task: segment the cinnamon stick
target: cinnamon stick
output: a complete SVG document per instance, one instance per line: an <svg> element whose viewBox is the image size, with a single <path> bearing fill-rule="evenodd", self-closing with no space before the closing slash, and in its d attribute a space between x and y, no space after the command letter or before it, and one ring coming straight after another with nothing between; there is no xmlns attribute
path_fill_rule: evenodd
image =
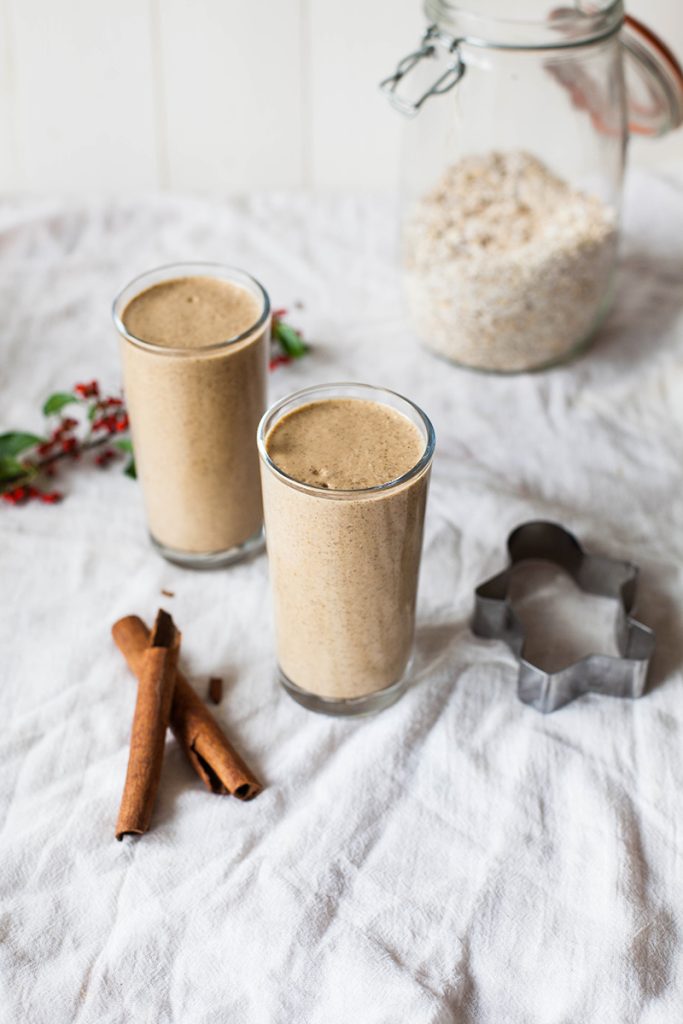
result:
<svg viewBox="0 0 683 1024"><path fill-rule="evenodd" d="M180 671L176 671L175 684L170 715L170 725L176 739L185 752L196 772L209 790L219 794L228 793L242 800L250 800L262 791L263 786L232 747L208 709ZM126 616L115 623L111 630L114 640L126 659L130 669L138 678L143 665L143 658L149 642L149 632L144 622L137 616Z"/></svg>
<svg viewBox="0 0 683 1024"><path fill-rule="evenodd" d="M180 635L169 614L160 609L149 642L140 658L138 676L138 691L131 733L130 747L126 778L115 833L118 840L129 834L143 834L149 827L160 780L165 738L173 695L180 642Z"/></svg>

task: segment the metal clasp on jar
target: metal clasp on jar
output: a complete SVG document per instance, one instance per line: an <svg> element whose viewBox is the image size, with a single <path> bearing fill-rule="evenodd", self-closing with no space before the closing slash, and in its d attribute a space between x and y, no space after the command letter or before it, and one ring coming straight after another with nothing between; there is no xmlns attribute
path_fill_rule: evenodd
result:
<svg viewBox="0 0 683 1024"><path fill-rule="evenodd" d="M440 30L436 24L432 24L427 29L421 41L420 48L400 60L393 74L382 81L379 86L387 96L394 107L406 116L415 117L426 100L435 95L442 95L454 87L464 74L465 66L459 51L460 40L455 38ZM428 89L417 100L410 100L399 95L396 90L406 75L424 59L438 56L437 47L441 47L453 57L444 71Z"/></svg>

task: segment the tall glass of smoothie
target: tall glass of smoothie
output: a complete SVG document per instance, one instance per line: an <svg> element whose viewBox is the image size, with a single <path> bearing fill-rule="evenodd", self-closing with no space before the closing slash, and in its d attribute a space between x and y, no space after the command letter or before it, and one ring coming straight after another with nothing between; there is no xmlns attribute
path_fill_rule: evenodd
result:
<svg viewBox="0 0 683 1024"><path fill-rule="evenodd" d="M121 340L124 384L138 475L141 482L151 540L165 558L188 567L205 568L230 564L262 547L262 508L255 432L266 405L266 383L270 325L269 297L259 282L240 270L206 262L169 265L149 272L130 283L115 300L113 314Z"/></svg>
<svg viewBox="0 0 683 1024"><path fill-rule="evenodd" d="M339 715L365 714L386 707L401 694L406 682L413 645L416 600L427 489L435 442L434 430L427 416L412 402L390 391L361 384L330 384L305 389L278 402L262 418L258 433L267 545L274 608L280 681L292 697L309 709Z"/></svg>

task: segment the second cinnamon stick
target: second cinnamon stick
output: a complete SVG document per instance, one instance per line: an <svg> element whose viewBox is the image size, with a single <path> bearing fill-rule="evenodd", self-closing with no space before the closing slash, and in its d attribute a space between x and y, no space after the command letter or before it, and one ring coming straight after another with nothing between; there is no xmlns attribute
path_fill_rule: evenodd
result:
<svg viewBox="0 0 683 1024"><path fill-rule="evenodd" d="M138 691L132 727L127 772L115 833L119 841L126 835L140 835L148 830L150 823L160 779L166 732L174 689L180 640L180 635L168 613L159 611L151 639L151 645L146 647L140 658L138 676Z"/></svg>
<svg viewBox="0 0 683 1024"><path fill-rule="evenodd" d="M195 770L208 789L216 793L229 793L242 800L250 800L262 791L262 785L232 747L208 709L181 672L177 670L169 723L178 742L184 750ZM149 632L144 622L137 616L126 616L115 623L112 630L114 641L124 655L131 671L139 677L149 642Z"/></svg>

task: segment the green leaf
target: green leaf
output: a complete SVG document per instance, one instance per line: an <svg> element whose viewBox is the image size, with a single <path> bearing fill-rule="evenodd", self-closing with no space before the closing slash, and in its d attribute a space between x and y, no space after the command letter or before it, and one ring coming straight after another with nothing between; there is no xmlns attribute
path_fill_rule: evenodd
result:
<svg viewBox="0 0 683 1024"><path fill-rule="evenodd" d="M128 439L122 439L116 441L114 445L119 451L132 454L133 448L132 441Z"/></svg>
<svg viewBox="0 0 683 1024"><path fill-rule="evenodd" d="M131 459L123 473L132 479L137 479L137 475L135 461L134 459Z"/></svg>
<svg viewBox="0 0 683 1024"><path fill-rule="evenodd" d="M0 456L0 482L7 482L20 479L29 476L30 472L17 460L10 456Z"/></svg>
<svg viewBox="0 0 683 1024"><path fill-rule="evenodd" d="M30 433L17 431L18 432L10 432L0 435L0 457L14 456L43 442L44 438Z"/></svg>
<svg viewBox="0 0 683 1024"><path fill-rule="evenodd" d="M274 335L276 340L280 345L285 353L291 357L298 358L304 355L309 349L297 331L288 324L282 321L276 321L274 324Z"/></svg>
<svg viewBox="0 0 683 1024"><path fill-rule="evenodd" d="M88 407L87 418L89 422L93 421L99 412L98 403L93 403Z"/></svg>
<svg viewBox="0 0 683 1024"><path fill-rule="evenodd" d="M63 392L56 392L49 396L43 406L43 414L46 415L57 413L67 405L80 401L77 396L71 393Z"/></svg>

